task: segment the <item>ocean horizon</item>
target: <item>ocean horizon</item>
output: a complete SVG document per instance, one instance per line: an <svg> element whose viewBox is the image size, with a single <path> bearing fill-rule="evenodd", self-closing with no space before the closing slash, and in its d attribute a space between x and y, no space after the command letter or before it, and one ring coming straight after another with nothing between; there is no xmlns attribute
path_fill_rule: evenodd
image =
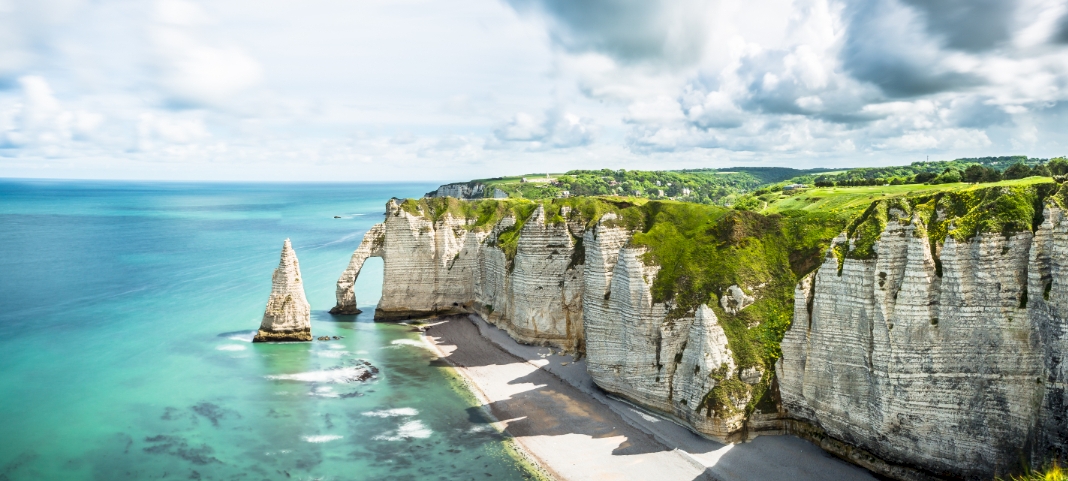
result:
<svg viewBox="0 0 1068 481"><path fill-rule="evenodd" d="M238 182L0 179L0 244L5 247L2 259L4 300L0 314L0 425L0 480L61 479L485 479L527 479L533 475L449 366L436 358L410 326L371 321L383 281L381 259L367 262L356 286L357 303L364 312L356 316L330 316L336 282L365 231L381 219L390 197L419 197L438 183ZM284 239L292 239L312 313L313 336L338 336L337 340L289 344L252 344L251 339L259 325ZM344 373L366 362L378 368L378 375L369 381L354 381Z"/></svg>

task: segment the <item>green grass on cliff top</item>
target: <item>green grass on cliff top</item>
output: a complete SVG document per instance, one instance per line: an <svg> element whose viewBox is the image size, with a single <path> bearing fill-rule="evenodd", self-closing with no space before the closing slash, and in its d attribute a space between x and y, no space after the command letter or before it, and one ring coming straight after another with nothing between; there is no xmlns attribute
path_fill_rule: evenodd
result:
<svg viewBox="0 0 1068 481"><path fill-rule="evenodd" d="M1052 201L1068 207L1068 187L1060 187L1048 178L1035 177L995 183L818 188L787 196L776 193L762 213L691 203L618 197L578 197L537 201L519 199L462 201L450 198L408 199L401 204L406 211L424 214L436 221L447 215L466 219L467 229L489 231L504 217L515 217L516 223L488 241L503 250L510 262L517 254L519 233L540 204L544 206L548 223L580 223L588 228L610 212L618 217L610 223L634 231L630 244L648 249L642 260L661 267L652 282L653 301L670 305L669 319L691 317L702 303L712 308L727 336L729 347L739 368L760 367L765 373L761 381L751 387L751 410L770 386L776 360L781 356L780 342L792 322L795 284L820 265L832 239L844 230L853 240L854 250L838 252L840 259L874 257L874 243L894 214L907 224L915 215L922 221L917 235L928 232L933 245L950 236L962 241L986 232L1011 233L1035 228L1045 202ZM733 284L758 298L755 303L733 316L720 307L719 297ZM582 264L581 239L575 239L577 256L572 263ZM720 399L729 393L710 392L706 399ZM727 387L738 388L738 383L719 383ZM661 358L662 365L673 361Z"/></svg>
<svg viewBox="0 0 1068 481"><path fill-rule="evenodd" d="M1021 179L979 184L965 183L940 184L936 185L914 184L879 186L810 188L793 194L775 192L761 196L761 206L766 205L756 211L763 213L777 213L792 210L819 211L831 213L844 213L848 215L860 215L873 201L902 197L926 196L946 192L961 192L974 191L991 187L1012 186L1024 186L1054 182L1051 177L1029 177Z"/></svg>

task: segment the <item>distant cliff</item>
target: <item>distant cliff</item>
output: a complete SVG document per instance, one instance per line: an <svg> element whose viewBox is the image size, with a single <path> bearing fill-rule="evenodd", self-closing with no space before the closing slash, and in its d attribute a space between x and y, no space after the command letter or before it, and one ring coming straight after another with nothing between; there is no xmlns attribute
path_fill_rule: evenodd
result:
<svg viewBox="0 0 1068 481"><path fill-rule="evenodd" d="M522 342L551 345L586 355L589 373L601 388L680 421L703 435L738 442L757 434L796 433L845 458L895 478L986 477L1019 470L1022 460L1038 465L1051 455L1066 455L1065 335L1064 308L1068 301L1061 265L1068 266L1068 221L1061 221L1062 195L1046 184L1028 187L979 189L970 193L878 202L851 223L840 214L796 211L769 216L694 204L577 198L536 203L516 200L464 202L447 198L389 201L385 221L368 232L338 284L338 313L357 309L352 286L367 256L383 257L385 268L383 295L375 314L378 321L474 311Z"/></svg>

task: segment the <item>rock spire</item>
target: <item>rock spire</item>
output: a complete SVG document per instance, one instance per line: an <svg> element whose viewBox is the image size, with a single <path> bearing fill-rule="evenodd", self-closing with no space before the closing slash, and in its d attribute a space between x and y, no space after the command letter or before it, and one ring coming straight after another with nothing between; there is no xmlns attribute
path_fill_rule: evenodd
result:
<svg viewBox="0 0 1068 481"><path fill-rule="evenodd" d="M252 342L286 342L311 341L310 306L305 295L298 260L288 237L283 244L279 266L274 270L272 278L272 289L259 330Z"/></svg>

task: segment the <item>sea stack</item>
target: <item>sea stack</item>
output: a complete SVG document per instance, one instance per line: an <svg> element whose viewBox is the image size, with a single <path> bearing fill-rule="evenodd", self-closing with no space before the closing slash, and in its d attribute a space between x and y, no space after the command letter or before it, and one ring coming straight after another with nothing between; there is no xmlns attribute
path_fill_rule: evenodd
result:
<svg viewBox="0 0 1068 481"><path fill-rule="evenodd" d="M274 271L272 279L272 289L259 330L252 342L290 342L311 341L310 306L306 299L297 258L289 239L285 239L279 265Z"/></svg>

